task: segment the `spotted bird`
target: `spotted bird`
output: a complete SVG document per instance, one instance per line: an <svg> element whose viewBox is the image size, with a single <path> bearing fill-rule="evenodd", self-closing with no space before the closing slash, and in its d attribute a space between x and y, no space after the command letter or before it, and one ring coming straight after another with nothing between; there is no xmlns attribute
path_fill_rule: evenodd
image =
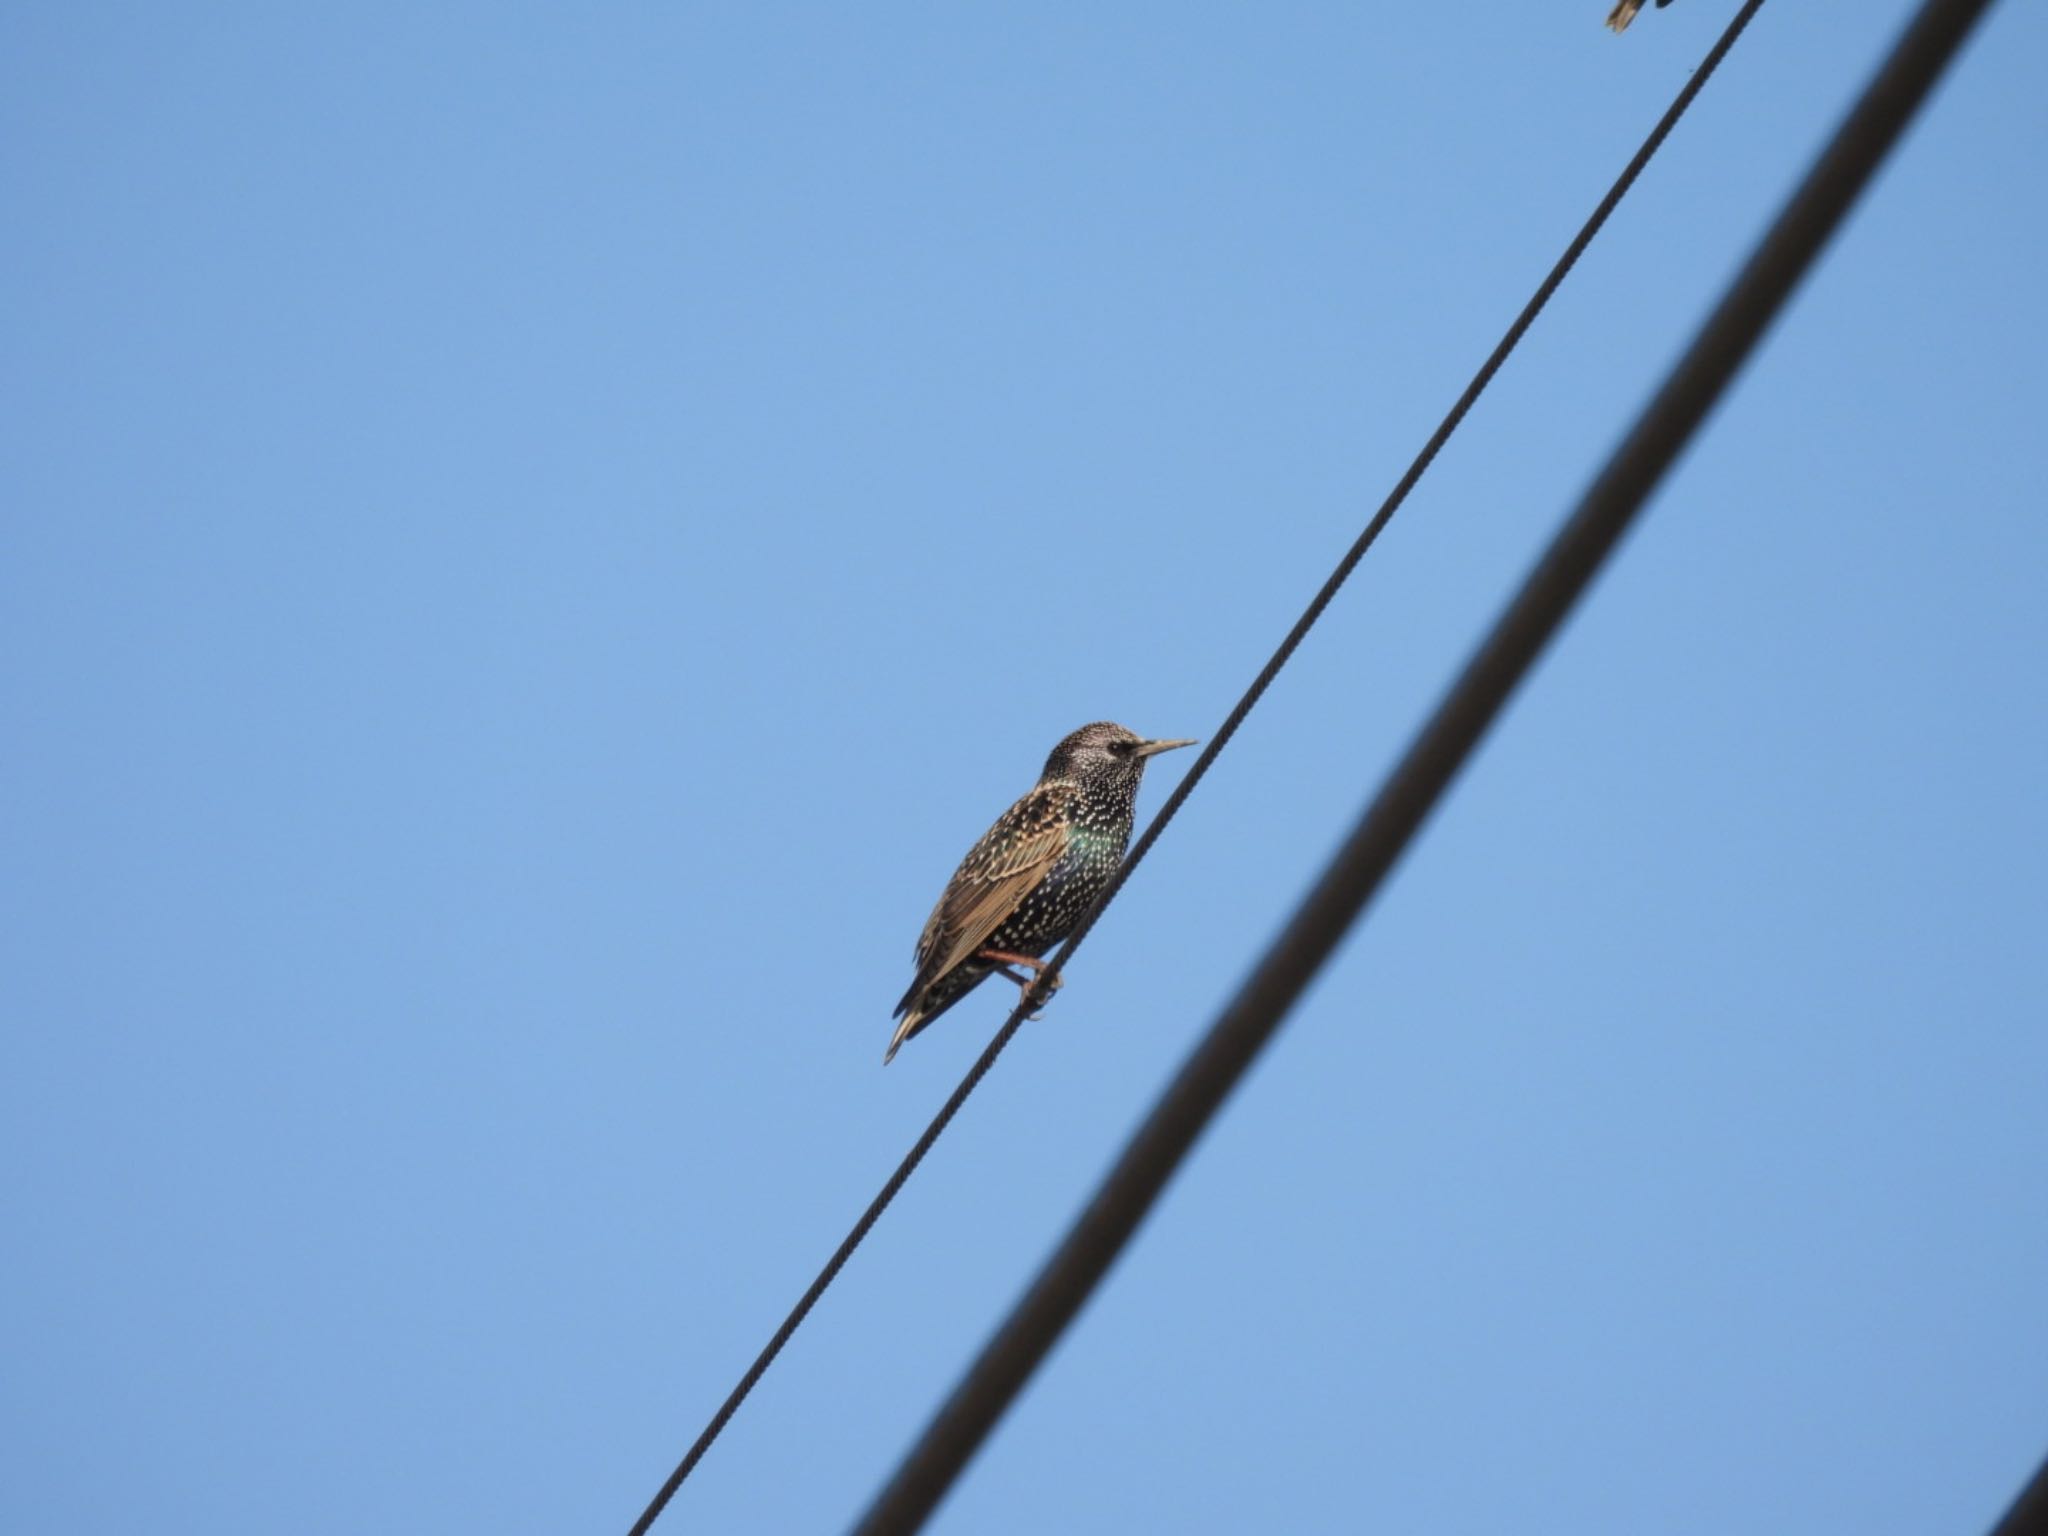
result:
<svg viewBox="0 0 2048 1536"><path fill-rule="evenodd" d="M894 1011L899 1020L884 1059L891 1060L900 1046L992 974L1000 974L1024 988L1032 979L1009 969L1014 965L1041 974L1043 954L1066 938L1120 865L1131 836L1136 796L1147 758L1194 743L1189 740L1147 740L1119 725L1100 721L1071 732L1052 750L1036 786L1007 810L967 853L929 917L916 946L916 977Z"/></svg>

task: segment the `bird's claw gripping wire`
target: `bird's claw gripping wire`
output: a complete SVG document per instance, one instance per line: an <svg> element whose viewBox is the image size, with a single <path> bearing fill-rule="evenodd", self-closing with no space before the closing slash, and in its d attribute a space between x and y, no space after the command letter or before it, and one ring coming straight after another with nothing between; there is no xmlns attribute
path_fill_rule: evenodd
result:
<svg viewBox="0 0 2048 1536"><path fill-rule="evenodd" d="M1044 994L1033 999L1036 1005L1026 1018L1034 1020L1040 1016L1044 1005L1064 981L1058 974L1047 975L1047 961L1013 952L985 948L977 952L976 958L993 962L997 973L1020 987L1020 996L1030 996L1036 988L1044 988ZM1033 973L1028 977L1017 974L1010 966L1024 966Z"/></svg>

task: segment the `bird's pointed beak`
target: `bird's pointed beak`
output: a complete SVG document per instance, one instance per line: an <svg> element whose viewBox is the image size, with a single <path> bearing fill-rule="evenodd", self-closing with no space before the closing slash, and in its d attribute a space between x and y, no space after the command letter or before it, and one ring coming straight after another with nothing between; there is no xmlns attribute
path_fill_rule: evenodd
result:
<svg viewBox="0 0 2048 1536"><path fill-rule="evenodd" d="M1145 740L1136 747L1136 755L1140 758L1146 758L1160 753L1196 744L1196 739Z"/></svg>

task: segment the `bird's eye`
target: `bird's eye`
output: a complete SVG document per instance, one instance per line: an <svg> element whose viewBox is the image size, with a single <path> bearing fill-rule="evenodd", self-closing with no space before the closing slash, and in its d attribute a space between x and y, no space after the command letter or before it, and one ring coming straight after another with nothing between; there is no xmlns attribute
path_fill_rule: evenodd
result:
<svg viewBox="0 0 2048 1536"><path fill-rule="evenodd" d="M1132 748L1131 742L1119 740L1109 743L1109 750L1118 755L1128 755Z"/></svg>

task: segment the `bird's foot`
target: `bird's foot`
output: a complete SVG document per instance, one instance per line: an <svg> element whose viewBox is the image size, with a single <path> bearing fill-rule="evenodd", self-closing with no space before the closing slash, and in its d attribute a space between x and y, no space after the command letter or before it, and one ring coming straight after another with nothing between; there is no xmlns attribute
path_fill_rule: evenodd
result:
<svg viewBox="0 0 2048 1536"><path fill-rule="evenodd" d="M1046 961L1016 953L985 948L978 952L976 958L994 963L996 972L1017 985L1021 996L1029 996L1034 988L1043 986L1046 992L1037 999L1038 1005L1026 1018L1034 1020L1040 1016L1044 1004L1063 983L1058 975L1046 976ZM1013 965L1024 966L1032 972L1028 978L1009 968Z"/></svg>
<svg viewBox="0 0 2048 1536"><path fill-rule="evenodd" d="M995 963L1000 973L1023 985L1022 980L1006 968L1010 966L1021 966L1032 972L1034 982L1043 977L1047 967L1046 961L1019 953L983 948L977 954L976 958ZM1054 976L1049 983L1056 990L1061 984L1061 978Z"/></svg>

